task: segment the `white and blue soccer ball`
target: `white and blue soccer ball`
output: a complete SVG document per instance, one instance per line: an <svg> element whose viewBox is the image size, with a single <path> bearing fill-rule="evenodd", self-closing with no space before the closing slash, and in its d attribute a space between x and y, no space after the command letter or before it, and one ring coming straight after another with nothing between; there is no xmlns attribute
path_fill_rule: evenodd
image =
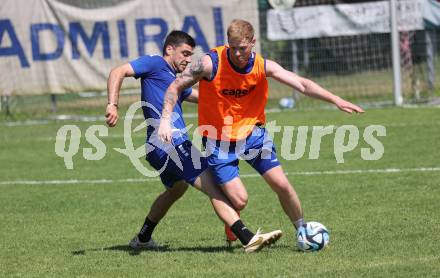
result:
<svg viewBox="0 0 440 278"><path fill-rule="evenodd" d="M314 251L318 251L324 248L328 245L329 241L329 231L324 225L320 223L315 221L311 221L301 226L297 231L297 245L300 250L309 252Z"/></svg>
<svg viewBox="0 0 440 278"><path fill-rule="evenodd" d="M280 108L283 109L289 109L293 108L295 104L295 100L291 97L284 97L280 99L279 104Z"/></svg>

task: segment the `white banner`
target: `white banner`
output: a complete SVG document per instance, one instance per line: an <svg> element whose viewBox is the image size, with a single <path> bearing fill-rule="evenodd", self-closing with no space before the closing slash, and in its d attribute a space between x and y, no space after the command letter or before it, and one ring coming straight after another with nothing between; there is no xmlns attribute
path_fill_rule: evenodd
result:
<svg viewBox="0 0 440 278"><path fill-rule="evenodd" d="M381 1L379 2L368 2L355 4L322 5L316 6L292 8L287 10L269 10L267 14L267 20L268 38L271 40L280 40L303 39L319 37L346 36L373 33L385 33L390 32L390 22L389 1ZM417 30L424 29L423 16L423 7L429 2L426 0L402 0L398 2L398 26L401 31Z"/></svg>
<svg viewBox="0 0 440 278"><path fill-rule="evenodd" d="M423 13L425 24L429 27L436 26L440 26L440 3L439 3L435 0L426 0L430 2L424 6Z"/></svg>
<svg viewBox="0 0 440 278"><path fill-rule="evenodd" d="M139 0L126 1L116 6L93 9L83 9L67 5L55 0L2 0L0 7L0 95L15 95L76 92L88 90L105 90L107 77L111 68L142 55L149 54L161 54L164 40L167 34L174 29L186 31L196 39L198 53L205 52L211 48L226 43L226 28L232 19L239 18L251 21L259 38L259 25L257 0L213 0L209 1L191 0L180 1L168 0L153 1ZM127 87L138 86L138 82L133 79L124 83Z"/></svg>

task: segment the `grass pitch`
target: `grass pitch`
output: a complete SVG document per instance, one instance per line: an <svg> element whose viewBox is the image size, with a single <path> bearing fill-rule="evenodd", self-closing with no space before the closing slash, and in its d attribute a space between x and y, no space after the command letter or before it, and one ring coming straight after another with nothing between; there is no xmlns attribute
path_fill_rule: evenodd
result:
<svg viewBox="0 0 440 278"><path fill-rule="evenodd" d="M87 127L102 122L52 122L40 125L1 126L0 139L0 277L63 277L76 276L111 277L375 277L438 277L440 273L439 237L440 225L440 110L436 108L405 109L389 108L368 110L364 115L349 115L332 110L288 111L268 115L269 120L276 120L278 125L309 126L356 125L360 132L359 146L344 156L345 163L339 165L335 159L333 142L334 134L323 138L318 159L308 159L310 136L307 142L305 155L298 160L282 162L302 201L306 219L322 222L330 231L330 244L327 249L316 253L304 253L296 251L293 228L281 208L275 195L245 162L241 162L241 173L249 193L249 204L242 214L242 220L254 231L260 226L264 230L281 229L285 234L274 246L256 254L245 254L238 243L231 248L225 246L222 225L215 215L206 197L191 187L156 228L154 239L164 247L156 251L133 252L126 244L138 231L153 200L164 189L158 180L145 178L137 172L127 157L113 150L124 146L122 125L109 130L109 137L100 137L107 147L107 153L101 161L87 161L82 156L83 149L92 146L83 138ZM74 170L66 170L62 159L54 153L56 131L64 124L75 124L81 129L82 137L79 152L73 159ZM383 157L375 162L361 159L361 147L369 147L362 139L362 131L372 123L386 126L386 137L377 137L384 147ZM135 145L140 146L144 140L142 131L134 135ZM276 137L277 148L280 153L280 138Z"/></svg>

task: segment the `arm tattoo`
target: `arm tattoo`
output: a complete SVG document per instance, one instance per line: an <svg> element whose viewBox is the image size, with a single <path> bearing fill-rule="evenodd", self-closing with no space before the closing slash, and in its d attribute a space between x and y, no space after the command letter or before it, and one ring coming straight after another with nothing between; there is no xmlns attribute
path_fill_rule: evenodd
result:
<svg viewBox="0 0 440 278"><path fill-rule="evenodd" d="M199 59L192 63L191 64L189 68L188 68L178 76L177 75L176 81L179 85L179 87L184 88L189 88L200 80L204 71L204 66L201 58L199 58Z"/></svg>
<svg viewBox="0 0 440 278"><path fill-rule="evenodd" d="M176 103L175 95L167 91L164 98L164 102L162 114L162 117L166 119L170 119L171 117L172 111Z"/></svg>
<svg viewBox="0 0 440 278"><path fill-rule="evenodd" d="M191 63L190 68L190 72L193 76L197 76L201 75L204 69L204 68L201 57L193 63Z"/></svg>
<svg viewBox="0 0 440 278"><path fill-rule="evenodd" d="M183 73L177 75L175 81L173 82L177 87L179 92L184 89L190 87L196 83L201 79L204 69L201 57L193 63L191 63L190 67L186 69ZM177 99L177 92L172 92L169 87L165 94L162 115L163 118L170 118L173 109L176 103Z"/></svg>

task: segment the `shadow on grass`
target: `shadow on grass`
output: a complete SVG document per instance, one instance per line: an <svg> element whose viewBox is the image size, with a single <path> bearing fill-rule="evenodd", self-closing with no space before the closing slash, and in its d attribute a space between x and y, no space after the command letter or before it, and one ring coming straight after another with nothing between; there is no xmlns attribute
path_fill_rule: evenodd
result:
<svg viewBox="0 0 440 278"><path fill-rule="evenodd" d="M127 254L134 256L138 255L143 252L196 252L213 253L228 252L233 253L235 249L241 249L240 246L229 247L225 246L206 246L186 247L170 248L169 245L163 245L159 247L155 248L147 249L134 249L127 245L117 245L113 246L99 248L87 249L72 251L71 254L77 256L86 255L87 252L117 251L129 253Z"/></svg>

